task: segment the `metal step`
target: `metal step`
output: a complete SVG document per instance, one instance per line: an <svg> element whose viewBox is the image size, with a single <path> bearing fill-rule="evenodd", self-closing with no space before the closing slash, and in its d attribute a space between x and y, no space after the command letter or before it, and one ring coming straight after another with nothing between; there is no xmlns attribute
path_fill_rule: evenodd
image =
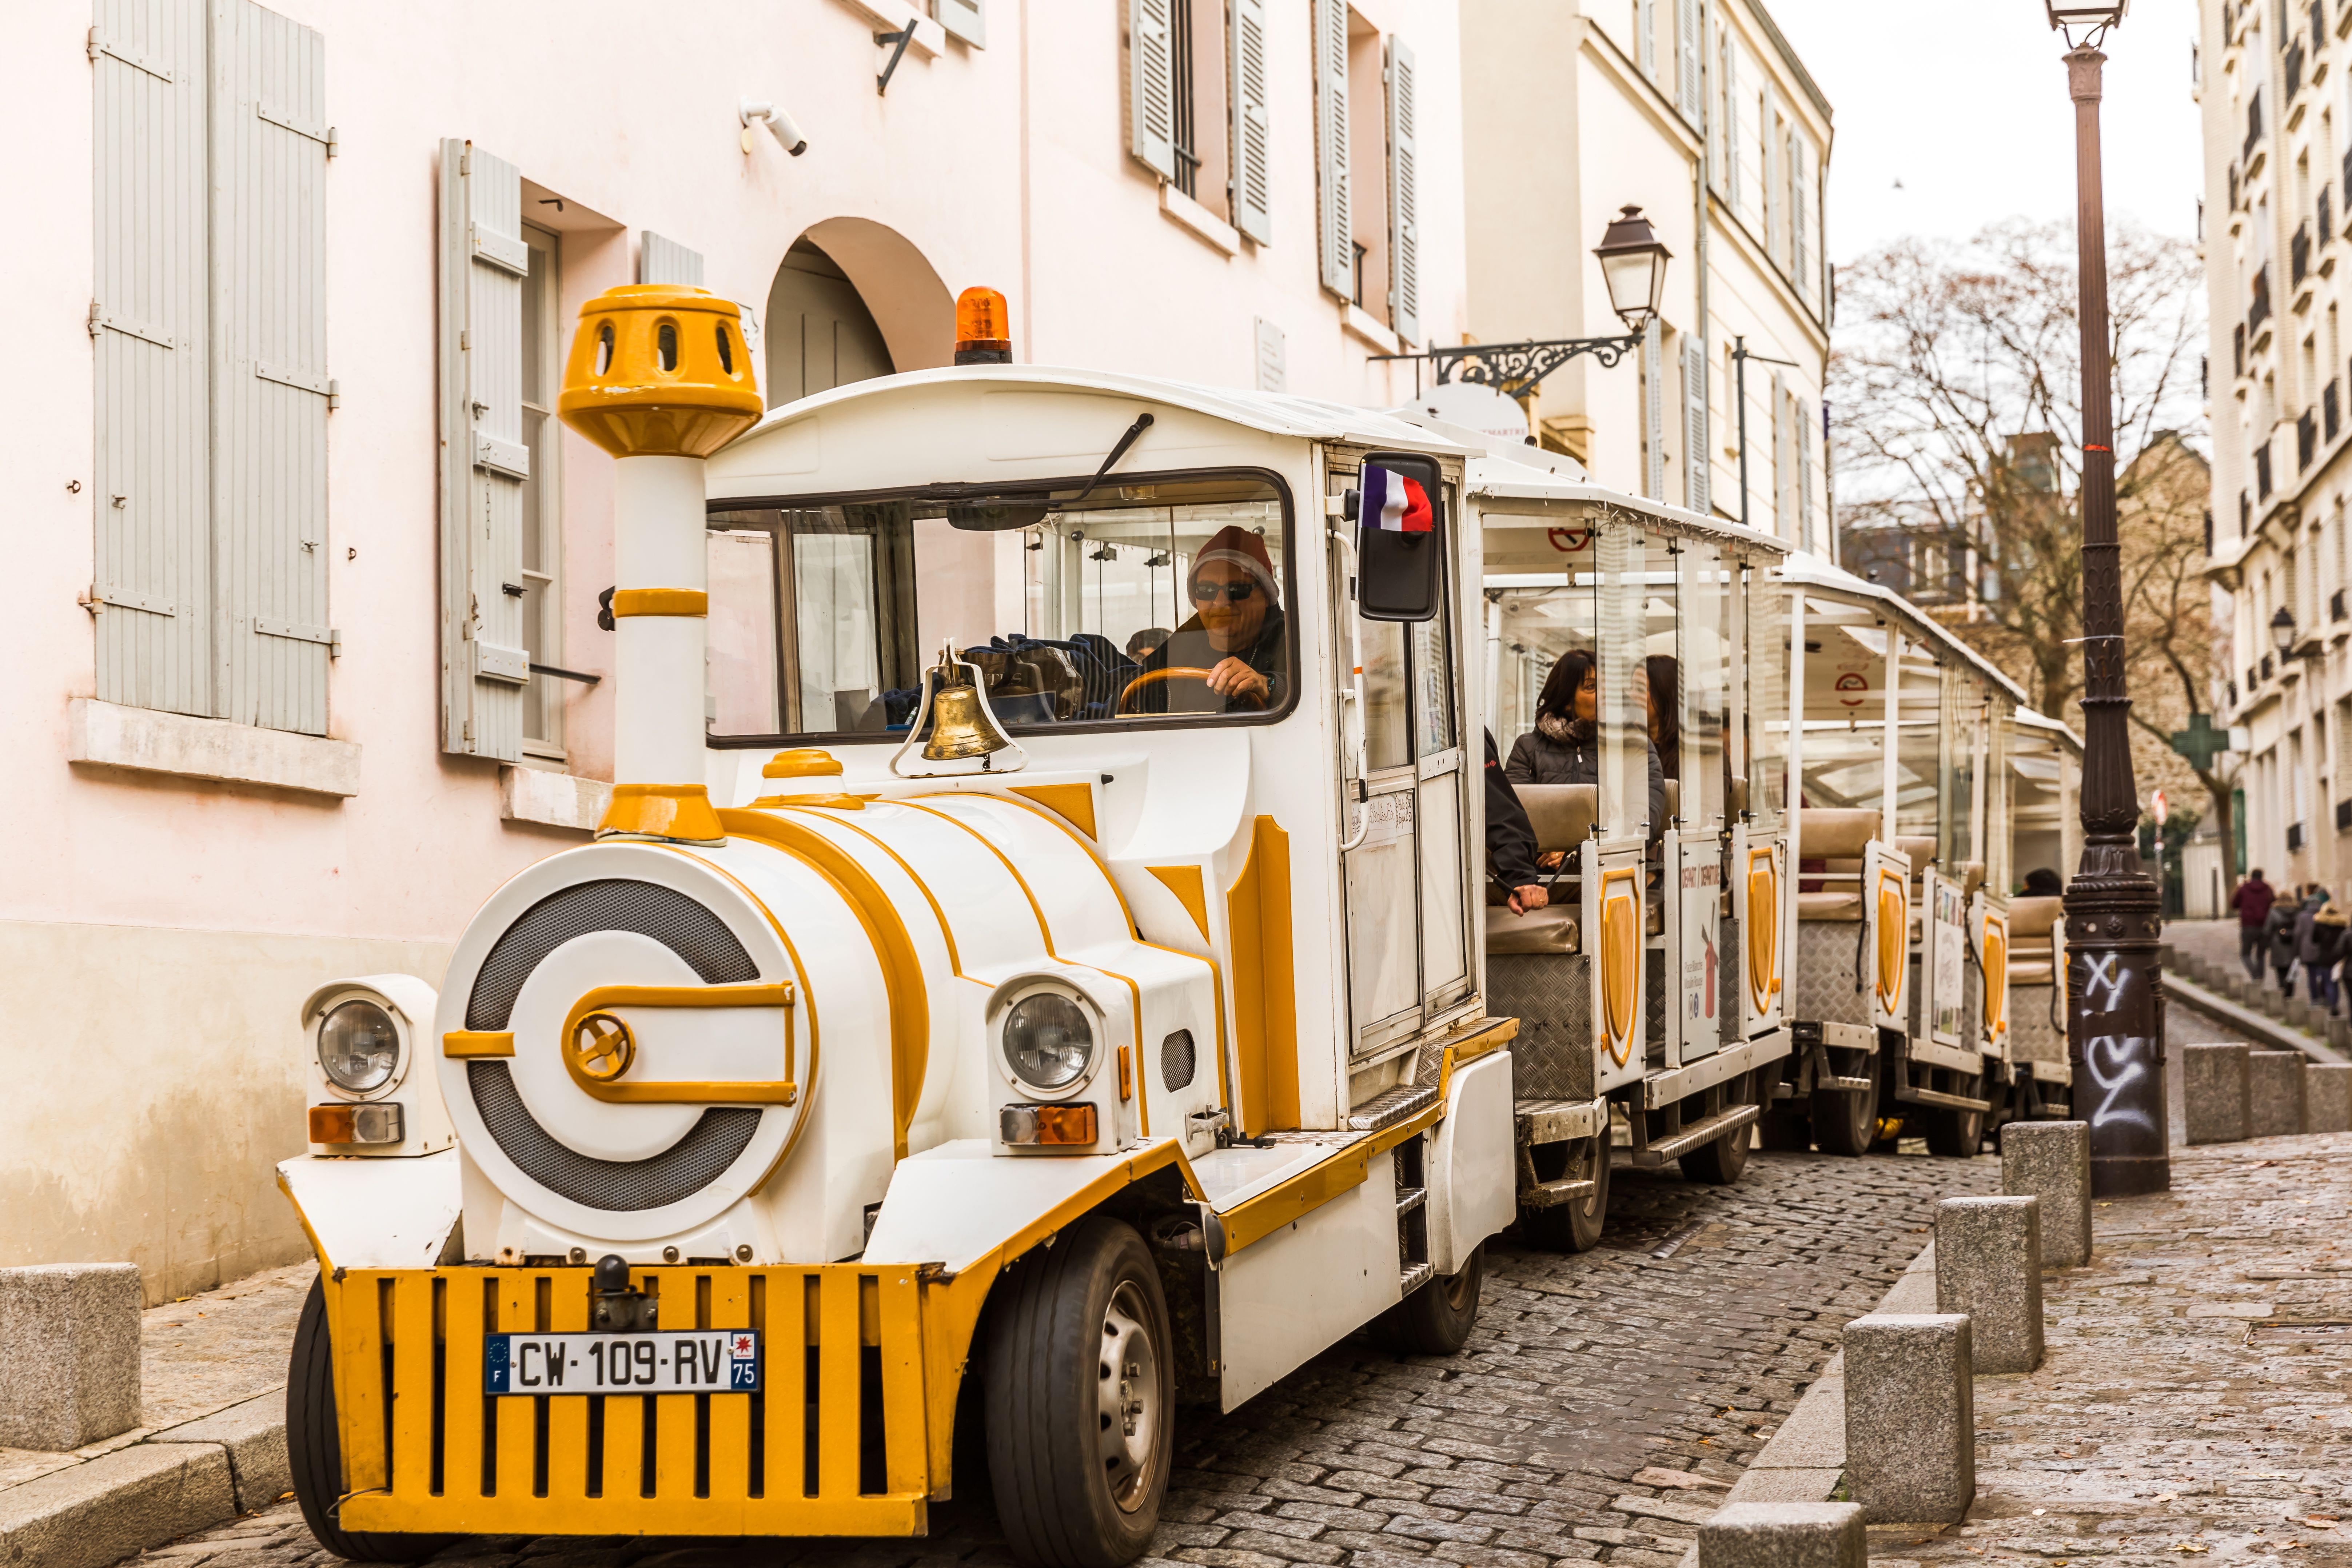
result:
<svg viewBox="0 0 2352 1568"><path fill-rule="evenodd" d="M1427 1189L1421 1187L1400 1189L1396 1207L1397 1215L1401 1218L1423 1205L1427 1199Z"/></svg>
<svg viewBox="0 0 2352 1568"><path fill-rule="evenodd" d="M1756 1121L1760 1113L1760 1106L1743 1103L1685 1128L1673 1135L1651 1143L1635 1153L1634 1163L1646 1167L1660 1164Z"/></svg>
<svg viewBox="0 0 2352 1568"><path fill-rule="evenodd" d="M1990 1111L1991 1107L1989 1101L1936 1090L1898 1085L1894 1088L1893 1097L1895 1101L1969 1111Z"/></svg>
<svg viewBox="0 0 2352 1568"><path fill-rule="evenodd" d="M1592 1179L1563 1178L1536 1184L1519 1191L1518 1203L1522 1208L1538 1209L1582 1201L1590 1197L1599 1184Z"/></svg>
<svg viewBox="0 0 2352 1568"><path fill-rule="evenodd" d="M1431 1279L1433 1274L1433 1266L1427 1262L1408 1265L1401 1272L1401 1292L1406 1296Z"/></svg>
<svg viewBox="0 0 2352 1568"><path fill-rule="evenodd" d="M1438 1103L1438 1089L1435 1084L1400 1085L1377 1094L1349 1112L1345 1125L1354 1131L1376 1131L1406 1120Z"/></svg>

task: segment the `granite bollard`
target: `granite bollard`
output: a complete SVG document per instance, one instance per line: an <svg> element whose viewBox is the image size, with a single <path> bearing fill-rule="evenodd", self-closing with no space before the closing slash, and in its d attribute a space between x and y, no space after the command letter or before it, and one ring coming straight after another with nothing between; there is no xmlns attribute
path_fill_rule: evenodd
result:
<svg viewBox="0 0 2352 1568"><path fill-rule="evenodd" d="M2299 1051L2252 1051L2249 1056L2248 1085L2249 1114L2247 1136L2257 1138L2299 1133L2302 1130L2302 1090L2305 1057Z"/></svg>
<svg viewBox="0 0 2352 1568"><path fill-rule="evenodd" d="M1867 1537L1864 1509L1852 1502L1738 1502L1727 1504L1697 1528L1697 1568L1867 1568Z"/></svg>
<svg viewBox="0 0 2352 1568"><path fill-rule="evenodd" d="M2304 1078L2304 1105L2302 1131L2313 1133L2352 1131L2352 1063L2307 1063Z"/></svg>
<svg viewBox="0 0 2352 1568"><path fill-rule="evenodd" d="M51 1451L71 1450L138 1426L142 1412L142 1290L137 1266L122 1263L30 1266L0 1269L0 1447Z"/></svg>
<svg viewBox="0 0 2352 1568"><path fill-rule="evenodd" d="M2247 1137L2251 1116L2248 1059L2252 1051L2249 1044L2191 1044L2182 1047L2183 1099L2185 1107L2185 1142L2193 1145L2241 1141Z"/></svg>
<svg viewBox="0 0 2352 1568"><path fill-rule="evenodd" d="M2085 1121L2010 1121L2000 1129L2003 1194L2013 1196L2033 1196L2040 1199L2042 1260L2044 1267L2072 1268L2087 1265L2094 1247L2089 1166L2089 1127Z"/></svg>
<svg viewBox="0 0 2352 1568"><path fill-rule="evenodd" d="M1971 1320L1972 1367L1977 1375L2031 1372L2041 1364L2043 1348L2040 1201L2035 1195L1947 1199L1937 1205L1935 1260L1937 1310L1944 1314L1964 1314Z"/></svg>
<svg viewBox="0 0 2352 1568"><path fill-rule="evenodd" d="M1970 1320L1963 1314L1873 1314L1850 1321L1843 1333L1847 1474L1853 1495L1869 1522L1958 1522L1976 1495Z"/></svg>

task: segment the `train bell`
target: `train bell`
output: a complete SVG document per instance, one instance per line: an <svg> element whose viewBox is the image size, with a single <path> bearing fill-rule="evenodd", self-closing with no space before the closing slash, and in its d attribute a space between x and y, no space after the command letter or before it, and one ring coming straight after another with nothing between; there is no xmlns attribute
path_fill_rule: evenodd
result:
<svg viewBox="0 0 2352 1568"><path fill-rule="evenodd" d="M920 754L929 761L960 760L990 754L1006 749L1012 742L996 725L971 681L961 679L958 668L954 683L941 686L932 698L932 731Z"/></svg>

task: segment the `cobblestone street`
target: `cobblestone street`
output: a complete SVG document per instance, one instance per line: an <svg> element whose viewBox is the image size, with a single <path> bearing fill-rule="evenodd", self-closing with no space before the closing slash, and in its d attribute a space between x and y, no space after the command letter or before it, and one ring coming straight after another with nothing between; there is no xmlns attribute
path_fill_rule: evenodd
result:
<svg viewBox="0 0 2352 1568"><path fill-rule="evenodd" d="M1998 1190L1998 1162L1757 1153L1738 1184L1720 1189L1620 1168L1603 1245L1580 1258L1517 1249L1507 1236L1490 1247L1482 1320L1470 1349L1457 1359L1401 1360L1354 1340L1320 1357L1231 1415L1195 1420L1182 1442L1156 1555L1213 1568L1276 1568L1285 1563L1379 1568L1425 1563L1518 1568L1587 1560L1672 1568L1727 1486L1827 1361L1844 1321L1871 1308L1926 1241L1937 1198ZM843 1566L1008 1563L982 1487L966 1485L961 1500L937 1509L927 1541L740 1547L673 1542L478 1540L440 1560L499 1568L529 1558L534 1568L679 1568L792 1562ZM280 1568L325 1559L290 1502L136 1559L177 1568Z"/></svg>

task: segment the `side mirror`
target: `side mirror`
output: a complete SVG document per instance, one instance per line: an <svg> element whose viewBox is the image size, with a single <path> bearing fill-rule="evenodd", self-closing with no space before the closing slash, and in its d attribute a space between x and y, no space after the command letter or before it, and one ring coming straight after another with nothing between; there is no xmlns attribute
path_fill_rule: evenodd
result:
<svg viewBox="0 0 2352 1568"><path fill-rule="evenodd" d="M1441 474L1435 458L1418 454L1376 451L1365 458L1356 489L1348 492L1344 513L1359 526L1358 611L1364 619L1421 623L1436 616L1443 593L1445 522Z"/></svg>

